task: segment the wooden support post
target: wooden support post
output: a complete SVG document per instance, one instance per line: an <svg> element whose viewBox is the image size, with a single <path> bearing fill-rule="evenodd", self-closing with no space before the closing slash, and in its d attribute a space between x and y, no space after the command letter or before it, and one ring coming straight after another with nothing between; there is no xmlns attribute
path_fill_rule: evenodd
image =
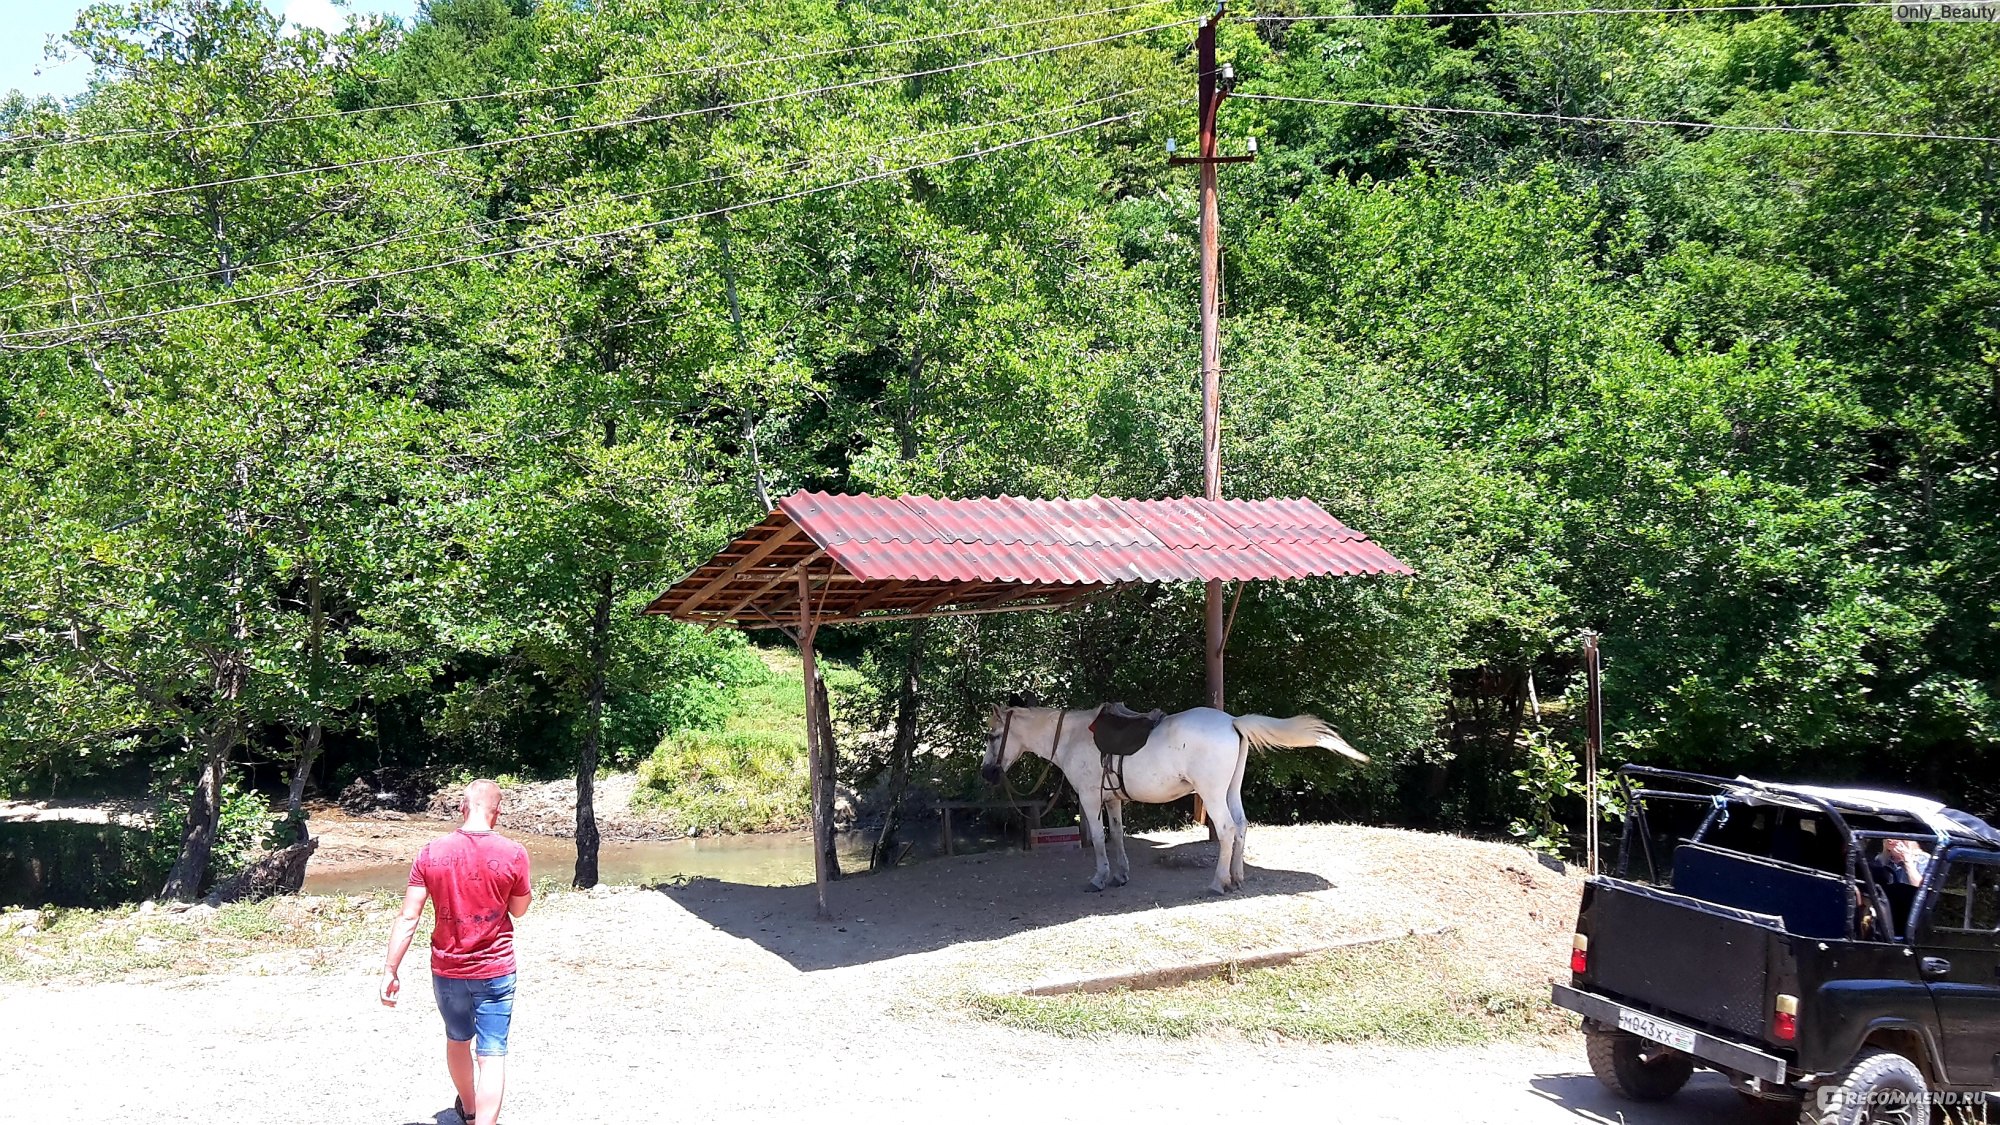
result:
<svg viewBox="0 0 2000 1125"><path fill-rule="evenodd" d="M828 818L822 812L823 788L821 753L821 735L818 722L818 680L815 664L815 645L816 623L814 619L807 567L802 564L797 570L799 614L798 639L805 685L807 752L809 760L810 808L813 834L816 904L816 918L828 922L832 917L827 898L828 874L826 856Z"/></svg>

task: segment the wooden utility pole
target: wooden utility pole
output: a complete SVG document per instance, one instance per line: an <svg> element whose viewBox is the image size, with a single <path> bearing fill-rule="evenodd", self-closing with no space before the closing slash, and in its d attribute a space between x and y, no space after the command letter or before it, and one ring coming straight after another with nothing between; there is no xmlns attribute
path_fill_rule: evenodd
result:
<svg viewBox="0 0 2000 1125"><path fill-rule="evenodd" d="M1201 27L1198 40L1200 199L1200 283L1203 473L1205 498L1211 501L1221 500L1219 399L1220 395L1220 286L1219 206L1217 118L1223 91L1218 80L1215 37L1221 9ZM1224 710L1223 592L1221 580L1210 579L1205 589L1206 675L1210 707Z"/></svg>
<svg viewBox="0 0 2000 1125"><path fill-rule="evenodd" d="M1222 499L1220 449L1220 346L1221 270L1218 165L1253 160L1253 156L1221 156L1217 128L1219 110L1231 74L1217 65L1216 32L1225 11L1220 4L1197 33L1198 129L1197 156L1169 158L1171 164L1200 166L1200 278L1202 421L1202 455L1204 496L1211 501ZM1223 583L1213 579L1206 584L1205 601L1207 695L1209 706L1224 709L1224 650L1225 634Z"/></svg>
<svg viewBox="0 0 2000 1125"><path fill-rule="evenodd" d="M1249 155L1225 157L1220 154L1216 120L1231 74L1217 67L1216 32L1225 11L1222 4L1201 27L1197 34L1198 128L1197 156L1169 158L1172 165L1195 164L1200 168L1200 223L1202 434L1204 497L1212 502L1222 499L1220 449L1220 338L1221 272L1218 165L1252 160ZM1205 663L1208 706L1226 710L1224 649L1226 641L1223 582L1209 579L1205 591ZM1194 808L1198 824L1207 818L1199 797Z"/></svg>

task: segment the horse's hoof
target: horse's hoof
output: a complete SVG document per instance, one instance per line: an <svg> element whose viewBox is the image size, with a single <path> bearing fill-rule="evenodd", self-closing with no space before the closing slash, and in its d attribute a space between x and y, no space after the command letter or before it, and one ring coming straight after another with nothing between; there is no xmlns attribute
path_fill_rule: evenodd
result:
<svg viewBox="0 0 2000 1125"><path fill-rule="evenodd" d="M1209 889L1211 894L1218 896L1222 896L1226 893L1226 889L1223 885L1219 884L1211 884Z"/></svg>
<svg viewBox="0 0 2000 1125"><path fill-rule="evenodd" d="M1120 887L1127 885L1129 881L1129 877L1123 876L1114 878L1110 885Z"/></svg>
<svg viewBox="0 0 2000 1125"><path fill-rule="evenodd" d="M1087 883L1084 889L1087 893L1097 893L1104 890L1104 886L1094 883Z"/></svg>

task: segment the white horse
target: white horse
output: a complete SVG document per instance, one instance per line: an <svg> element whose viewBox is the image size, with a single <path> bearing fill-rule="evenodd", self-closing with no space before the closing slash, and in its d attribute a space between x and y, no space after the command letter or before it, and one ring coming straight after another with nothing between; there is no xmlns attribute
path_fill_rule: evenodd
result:
<svg viewBox="0 0 2000 1125"><path fill-rule="evenodd" d="M1244 846L1247 828L1240 792L1249 750L1274 747L1331 749L1361 763L1369 760L1324 722L1308 714L1283 720L1261 715L1236 716L1203 706L1164 717L1141 749L1124 759L1123 795L1106 791L1104 764L1090 729L1098 708L1062 710L1052 708L994 706L980 774L991 785L1026 752L1047 759L1059 767L1078 796L1085 830L1096 855L1096 871L1086 890L1101 891L1108 885L1125 885L1130 875L1121 813L1124 798L1146 803L1168 803L1195 792L1205 804L1219 843L1217 869L1209 890L1218 894L1241 887L1244 881ZM1108 861L1101 812L1108 812L1112 859Z"/></svg>

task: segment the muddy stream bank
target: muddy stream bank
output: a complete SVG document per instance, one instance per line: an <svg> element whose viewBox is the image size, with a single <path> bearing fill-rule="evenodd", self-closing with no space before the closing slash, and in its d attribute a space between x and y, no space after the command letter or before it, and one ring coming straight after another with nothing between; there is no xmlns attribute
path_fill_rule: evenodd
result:
<svg viewBox="0 0 2000 1125"><path fill-rule="evenodd" d="M808 883L813 880L812 841L808 831L794 831L655 840L605 840L600 846L600 878L606 883L658 883L687 878L710 878L743 885L782 886ZM303 892L310 894L355 894L396 890L406 884L410 863L424 843L452 829L451 822L421 817L398 819L352 816L335 809L314 810L309 824L322 843L308 867ZM503 823L502 832L527 847L535 877L567 877L575 861L574 841L566 837L508 830ZM842 865L848 871L867 864L871 833L845 832L836 837Z"/></svg>

